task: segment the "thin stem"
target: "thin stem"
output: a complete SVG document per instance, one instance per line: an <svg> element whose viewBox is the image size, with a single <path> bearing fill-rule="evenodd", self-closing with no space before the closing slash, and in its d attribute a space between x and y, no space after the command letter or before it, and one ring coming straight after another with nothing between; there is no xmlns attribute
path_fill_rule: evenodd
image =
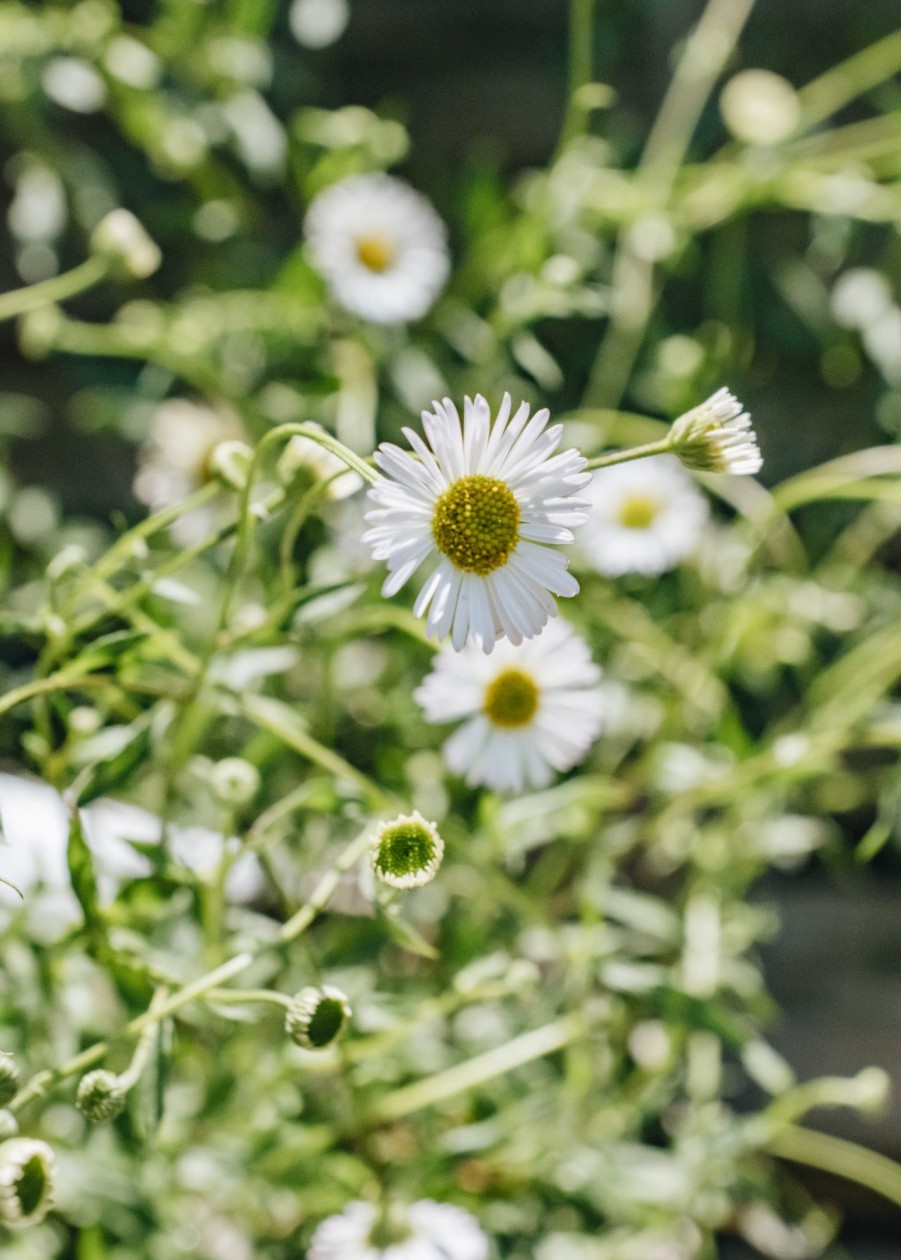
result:
<svg viewBox="0 0 901 1260"><path fill-rule="evenodd" d="M141 1035L128 1069L120 1075L119 1080L122 1087L126 1090L130 1090L139 1081L147 1061L157 1030L157 1024L148 1026ZM162 989L155 994L148 1011L154 1012L161 1009L168 997L168 990Z"/></svg>
<svg viewBox="0 0 901 1260"><path fill-rule="evenodd" d="M593 79L594 24L596 0L570 0L569 37L569 63L568 104L560 141L561 148L584 131L588 115L584 101L580 99L581 90Z"/></svg>
<svg viewBox="0 0 901 1260"><path fill-rule="evenodd" d="M0 717L20 704L37 697L58 691L86 689L108 685L110 680L108 676L68 673L64 670L48 677L37 679L12 690L0 699Z"/></svg>
<svg viewBox="0 0 901 1260"><path fill-rule="evenodd" d="M343 874L349 871L367 851L371 843L369 831L364 831L344 849L330 869L325 873L304 906L283 925L279 933L279 941L286 943L293 941L307 929L324 907L337 887Z"/></svg>
<svg viewBox="0 0 901 1260"><path fill-rule="evenodd" d="M640 446L593 457L589 459L585 467L589 471L666 453L672 450L668 437L659 441L645 444Z"/></svg>
<svg viewBox="0 0 901 1260"><path fill-rule="evenodd" d="M285 995L273 990L262 990L252 989L246 990L214 989L205 994L205 999L209 1002L222 1005L263 1004L275 1005L283 1009L289 1009L291 1005L291 999Z"/></svg>
<svg viewBox="0 0 901 1260"><path fill-rule="evenodd" d="M545 1057L586 1036L590 1028L581 1014L570 1014L552 1023L524 1034L496 1048L436 1074L387 1094L375 1107L370 1118L377 1122L391 1122L455 1096L537 1059Z"/></svg>
<svg viewBox="0 0 901 1260"><path fill-rule="evenodd" d="M901 31L896 31L833 67L800 90L799 95L802 107L803 128L807 129L826 119L856 98L897 74L901 69Z"/></svg>
<svg viewBox="0 0 901 1260"><path fill-rule="evenodd" d="M65 300L94 286L107 276L110 265L108 260L94 255L69 271L29 286L6 292L0 296L0 321L13 319L33 310Z"/></svg>
<svg viewBox="0 0 901 1260"><path fill-rule="evenodd" d="M710 0L699 22L688 37L679 62L650 133L636 173L636 182L646 186L658 208L664 209L669 202L674 183L708 99L733 50L752 9L754 0ZM655 305L654 262L635 253L628 225L620 235L613 265L609 324L592 369L583 403L615 408L626 390Z"/></svg>
<svg viewBox="0 0 901 1260"><path fill-rule="evenodd" d="M799 1126L790 1126L776 1134L768 1143L770 1153L785 1159L827 1172L865 1187L901 1207L901 1166L888 1158L847 1140Z"/></svg>

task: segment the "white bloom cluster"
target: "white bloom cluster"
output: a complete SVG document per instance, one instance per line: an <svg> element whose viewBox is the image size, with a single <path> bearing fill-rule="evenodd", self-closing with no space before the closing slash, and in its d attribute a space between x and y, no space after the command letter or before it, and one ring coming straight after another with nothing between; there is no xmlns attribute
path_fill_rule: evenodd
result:
<svg viewBox="0 0 901 1260"><path fill-rule="evenodd" d="M487 1260L489 1252L488 1239L472 1215L455 1206L422 1199L391 1220L391 1238L379 1239L381 1221L374 1205L359 1201L350 1203L342 1213L328 1218L316 1228L306 1260Z"/></svg>

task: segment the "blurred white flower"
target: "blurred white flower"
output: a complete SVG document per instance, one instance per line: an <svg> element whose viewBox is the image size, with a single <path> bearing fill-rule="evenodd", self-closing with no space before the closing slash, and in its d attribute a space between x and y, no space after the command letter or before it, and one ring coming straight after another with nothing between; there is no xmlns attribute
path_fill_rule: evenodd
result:
<svg viewBox="0 0 901 1260"><path fill-rule="evenodd" d="M142 42L128 35L120 34L110 40L105 53L105 66L109 73L123 83L136 89L151 89L159 83L163 72L161 63L153 51Z"/></svg>
<svg viewBox="0 0 901 1260"><path fill-rule="evenodd" d="M18 240L31 242L51 240L58 236L65 226L67 214L65 188L58 174L49 167L39 163L29 162L17 177L15 185L15 194L7 212L7 221L10 231Z"/></svg>
<svg viewBox="0 0 901 1260"><path fill-rule="evenodd" d="M887 280L881 273L871 268L858 267L849 269L838 278L832 290L830 305L833 317L839 325L849 328L864 329L876 323L892 309L892 292Z"/></svg>
<svg viewBox="0 0 901 1260"><path fill-rule="evenodd" d="M170 399L161 404L152 417L147 436L139 451L138 467L133 486L136 497L153 511L159 511L179 503L211 479L211 456L219 443L242 437L242 429L234 416L185 399ZM172 528L173 537L183 545L199 541L207 535L213 526L213 516L210 510L200 509L181 518Z"/></svg>
<svg viewBox="0 0 901 1260"><path fill-rule="evenodd" d="M567 570L568 560L553 547L574 541L570 527L584 524L588 505L571 497L588 483L584 458L574 449L554 455L562 435L562 425L547 427L549 415L545 408L530 417L526 402L511 417L512 401L506 393L493 427L485 398L465 399L463 423L451 399L433 403L434 411L421 413L427 442L409 428L403 430L415 453L407 452L392 444L382 444L374 458L386 477L369 491L368 531L364 536L376 559L386 561L390 573L381 592L387 597L398 592L426 560L439 560L416 600L414 615L427 615L427 634L440 640L450 635L457 651L469 640L487 654L504 634L517 644L538 634L557 610L553 596L574 596L580 587Z"/></svg>
<svg viewBox="0 0 901 1260"><path fill-rule="evenodd" d="M469 786L484 785L499 791L516 791L547 786L556 771L565 772L582 760L602 728L603 709L599 667L592 662L587 644L561 620L551 622L540 636L519 646L505 641L490 658L471 646L459 654L446 649L435 658L433 669L413 695L430 723L464 722L444 746L445 761L453 772L465 777Z"/></svg>
<svg viewBox="0 0 901 1260"><path fill-rule="evenodd" d="M747 143L765 146L777 144L786 139L794 132L800 120L800 103L793 85L777 73L761 69L749 69L736 74L726 85L720 98L720 107L726 125L736 138Z"/></svg>
<svg viewBox="0 0 901 1260"><path fill-rule="evenodd" d="M892 305L885 313L862 330L862 341L867 352L877 365L887 380L894 385L901 385L901 308Z"/></svg>
<svg viewBox="0 0 901 1260"><path fill-rule="evenodd" d="M346 29L350 15L348 0L293 0L289 13L289 24L291 31L298 43L308 48L315 49L325 48L337 41Z"/></svg>
<svg viewBox="0 0 901 1260"><path fill-rule="evenodd" d="M311 203L304 225L311 264L325 277L337 302L350 312L377 323L398 324L421 318L430 309L447 280L450 264L445 227L429 202L405 183L384 174L352 175L322 191Z"/></svg>
<svg viewBox="0 0 901 1260"><path fill-rule="evenodd" d="M385 1242L379 1239L381 1222L373 1205L359 1201L350 1203L342 1213L328 1218L319 1225L314 1233L307 1260L446 1260L487 1260L489 1249L488 1239L473 1216L456 1206L423 1200L392 1216L385 1233Z"/></svg>
<svg viewBox="0 0 901 1260"><path fill-rule="evenodd" d="M44 68L41 81L45 92L55 103L73 112L88 114L96 112L103 108L107 95L106 86L102 78L88 62L76 57L55 57Z"/></svg>
<svg viewBox="0 0 901 1260"><path fill-rule="evenodd" d="M357 492L363 485L363 478L351 469L336 455L324 447L314 439L300 435L296 435L288 441L278 462L277 470L278 478L287 485L303 470L307 470L314 479L328 481L326 496L333 500L341 500ZM318 429L318 425L308 424Z"/></svg>
<svg viewBox="0 0 901 1260"><path fill-rule="evenodd" d="M593 505L588 524L580 536L580 551L590 566L606 576L614 577L633 572L649 576L657 575L675 566L696 549L708 519L709 510L706 500L676 459L664 455L599 470L586 494Z"/></svg>
<svg viewBox="0 0 901 1260"><path fill-rule="evenodd" d="M670 444L673 452L685 466L694 470L735 475L752 475L759 471L763 462L749 414L735 396L726 387L722 387L702 403L676 419L670 431Z"/></svg>

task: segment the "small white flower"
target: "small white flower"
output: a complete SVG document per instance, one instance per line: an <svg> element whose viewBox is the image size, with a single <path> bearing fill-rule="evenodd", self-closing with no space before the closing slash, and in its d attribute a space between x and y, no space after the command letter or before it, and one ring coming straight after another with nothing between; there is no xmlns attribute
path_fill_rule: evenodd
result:
<svg viewBox="0 0 901 1260"><path fill-rule="evenodd" d="M322 191L311 204L304 223L310 260L328 283L337 302L347 310L373 322L392 325L419 319L430 309L448 278L449 260L445 226L428 201L403 182L383 174L353 175Z"/></svg>
<svg viewBox="0 0 901 1260"><path fill-rule="evenodd" d="M151 419L148 434L138 454L138 468L133 487L136 497L155 512L176 505L210 480L213 474L212 456L218 444L242 437L240 425L233 416L185 399L170 399L161 404ZM173 537L182 545L200 541L214 527L211 511L202 509L181 518L172 529Z"/></svg>
<svg viewBox="0 0 901 1260"><path fill-rule="evenodd" d="M742 405L726 387L722 387L704 402L678 418L670 429L670 447L686 467L700 471L738 475L753 475L759 471L763 462L749 414L744 410Z"/></svg>
<svg viewBox="0 0 901 1260"><path fill-rule="evenodd" d="M526 402L511 416L511 399L506 394L493 427L487 402L482 396L465 400L463 423L449 398L422 415L428 445L412 429L403 430L415 454L384 443L374 457L387 478L370 490L369 530L364 536L376 560L385 560L390 573L381 593L394 596L427 560L439 560L413 606L415 616L427 615L427 634L440 640L451 634L454 648L461 650L468 639L489 654L502 635L517 644L538 634L557 610L553 596L570 597L579 591L578 583L567 571L568 561L554 546L573 542L571 527L585 523L588 505L571 497L588 483L584 459L575 449L554 455L562 435L562 425L547 427L549 416L545 408L530 418Z"/></svg>
<svg viewBox="0 0 901 1260"><path fill-rule="evenodd" d="M657 456L600 470L596 473L588 494L592 507L589 523L580 538L580 549L588 565L606 576L614 577L633 572L649 576L660 574L678 564L696 549L708 519L708 502L676 460L666 456Z"/></svg>
<svg viewBox="0 0 901 1260"><path fill-rule="evenodd" d="M350 1203L342 1213L328 1218L316 1228L306 1260L487 1260L489 1249L488 1239L473 1216L456 1206L423 1200L398 1213L392 1213L388 1221L381 1221L374 1205L358 1201Z"/></svg>
<svg viewBox="0 0 901 1260"><path fill-rule="evenodd" d="M434 661L433 669L414 694L430 723L464 722L444 746L445 760L452 771L465 777L470 786L484 785L502 792L545 787L556 771L565 772L582 760L602 727L602 690L597 685L602 671L592 662L587 644L562 621L555 621L538 637L520 646L504 642L490 658L471 647L458 654L445 649Z"/></svg>

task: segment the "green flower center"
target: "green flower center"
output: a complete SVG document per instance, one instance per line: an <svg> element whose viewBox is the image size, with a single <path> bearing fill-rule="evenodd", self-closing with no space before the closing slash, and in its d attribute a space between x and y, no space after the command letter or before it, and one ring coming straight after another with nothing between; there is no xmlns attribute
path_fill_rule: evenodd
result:
<svg viewBox="0 0 901 1260"><path fill-rule="evenodd" d="M485 714L493 725L508 729L516 729L529 724L537 712L539 701L539 689L531 676L518 669L512 668L503 671L494 678L486 690L483 707Z"/></svg>
<svg viewBox="0 0 901 1260"><path fill-rule="evenodd" d="M23 1217L30 1217L38 1208L43 1198L46 1188L46 1175L44 1163L38 1155L33 1155L24 1165L16 1182L16 1191Z"/></svg>
<svg viewBox="0 0 901 1260"><path fill-rule="evenodd" d="M347 1014L344 1002L324 995L318 1003L306 1030L307 1039L315 1047L319 1048L327 1046L338 1037L346 1021Z"/></svg>
<svg viewBox="0 0 901 1260"><path fill-rule="evenodd" d="M379 840L378 848L373 860L377 873L397 879L406 876L420 874L436 857L436 846L431 832L419 822L405 821L396 824L384 831Z"/></svg>
<svg viewBox="0 0 901 1260"><path fill-rule="evenodd" d="M376 234L359 237L356 242L356 250L359 261L369 270L379 274L384 273L392 264L396 255L394 244L387 237Z"/></svg>
<svg viewBox="0 0 901 1260"><path fill-rule="evenodd" d="M620 505L618 514L621 525L627 529L642 530L648 529L656 519L659 514L661 506L658 500L646 495L634 495L624 500Z"/></svg>
<svg viewBox="0 0 901 1260"><path fill-rule="evenodd" d="M485 576L506 564L518 541L521 513L516 497L504 481L480 474L463 476L452 484L437 500L432 521L432 533L437 548L461 571Z"/></svg>

